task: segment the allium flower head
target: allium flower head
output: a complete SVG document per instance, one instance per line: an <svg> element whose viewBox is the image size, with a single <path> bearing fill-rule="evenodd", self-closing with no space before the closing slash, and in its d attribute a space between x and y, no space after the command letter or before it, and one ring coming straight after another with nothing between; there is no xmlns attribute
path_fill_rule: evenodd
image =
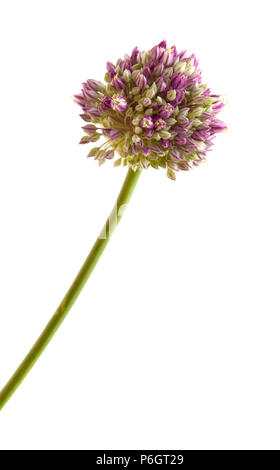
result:
<svg viewBox="0 0 280 470"><path fill-rule="evenodd" d="M87 135L81 139L81 143L97 142L101 135L105 138L105 142L91 150L88 156L93 156L101 164L110 159L117 153L119 157L115 162L116 166L123 164L135 169L166 168L168 178L175 179L175 171L188 170L205 160L207 151L212 147L215 134L226 130L226 125L216 117L224 105L219 95L212 94L210 90L202 81L197 59L192 55L188 55L186 51L178 52L175 46L168 47L165 40L150 50L141 52L138 48L134 48L130 56L126 55L115 64L107 61L107 71L105 75L105 84L96 80L88 80L83 84L82 93L73 97L83 110L82 119L90 124L82 128Z"/></svg>

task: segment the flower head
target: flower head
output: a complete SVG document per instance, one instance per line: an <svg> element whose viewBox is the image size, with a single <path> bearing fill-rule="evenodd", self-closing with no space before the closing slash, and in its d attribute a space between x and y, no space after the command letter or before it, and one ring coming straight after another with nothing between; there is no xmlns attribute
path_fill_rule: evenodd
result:
<svg viewBox="0 0 280 470"><path fill-rule="evenodd" d="M212 147L215 134L226 130L226 125L216 117L224 105L219 95L212 94L209 88L202 81L197 59L192 55L188 55L186 51L178 52L175 46L168 47L165 40L148 51L140 51L136 46L130 56L126 55L115 64L107 61L106 84L96 80L87 80L83 85L82 92L73 98L83 109L82 119L90 124L83 127L86 136L81 139L81 143L96 142L101 135L106 139L105 143L92 149L89 154L101 163L113 158L116 152L120 157L116 162L117 166L121 162L133 169L166 168L168 178L175 179L175 171L188 170L205 160L206 153Z"/></svg>

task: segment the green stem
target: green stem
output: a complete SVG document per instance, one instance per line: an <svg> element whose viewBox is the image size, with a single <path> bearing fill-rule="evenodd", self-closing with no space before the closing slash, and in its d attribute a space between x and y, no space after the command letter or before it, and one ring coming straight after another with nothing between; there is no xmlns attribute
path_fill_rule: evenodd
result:
<svg viewBox="0 0 280 470"><path fill-rule="evenodd" d="M0 408L1 410L36 362L65 318L81 291L92 272L103 252L113 232L120 220L123 212L130 199L139 178L141 172L139 170L135 171L129 169L115 205L102 230L69 290L66 294L58 308L31 349L10 379L0 392Z"/></svg>

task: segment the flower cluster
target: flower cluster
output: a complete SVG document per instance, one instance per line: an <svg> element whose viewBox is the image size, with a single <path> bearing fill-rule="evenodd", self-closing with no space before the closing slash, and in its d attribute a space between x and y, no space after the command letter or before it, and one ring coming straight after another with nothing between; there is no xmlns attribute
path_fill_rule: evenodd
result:
<svg viewBox="0 0 280 470"><path fill-rule="evenodd" d="M209 88L202 82L197 60L194 55L188 56L187 51L177 52L175 45L168 49L165 40L148 51L139 51L137 47L133 49L132 53L117 61L116 65L108 62L105 77L106 84L90 79L83 83L82 93L73 97L83 110L82 119L88 123L83 128L85 134L80 143L97 142L102 135L106 139L102 145L93 147L88 156L94 157L101 165L107 159L112 159L117 152L120 158L115 161L116 167L122 163L134 169L159 168L166 168L168 177L175 180L175 171L188 170L205 160L207 151L212 147L215 134L226 129L226 125L216 117L224 105L219 95L212 94Z"/></svg>

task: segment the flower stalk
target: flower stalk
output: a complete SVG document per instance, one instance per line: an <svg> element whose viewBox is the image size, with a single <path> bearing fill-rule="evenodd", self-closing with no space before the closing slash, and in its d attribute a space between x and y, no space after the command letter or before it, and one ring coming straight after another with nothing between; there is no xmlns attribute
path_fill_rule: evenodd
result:
<svg viewBox="0 0 280 470"><path fill-rule="evenodd" d="M0 409L2 409L24 379L42 353L69 312L91 274L107 245L113 233L121 218L125 208L129 201L142 171L138 170L134 171L129 168L124 182L115 205L104 226L100 234L71 286L57 309L41 334L33 346L12 376L0 392Z"/></svg>

